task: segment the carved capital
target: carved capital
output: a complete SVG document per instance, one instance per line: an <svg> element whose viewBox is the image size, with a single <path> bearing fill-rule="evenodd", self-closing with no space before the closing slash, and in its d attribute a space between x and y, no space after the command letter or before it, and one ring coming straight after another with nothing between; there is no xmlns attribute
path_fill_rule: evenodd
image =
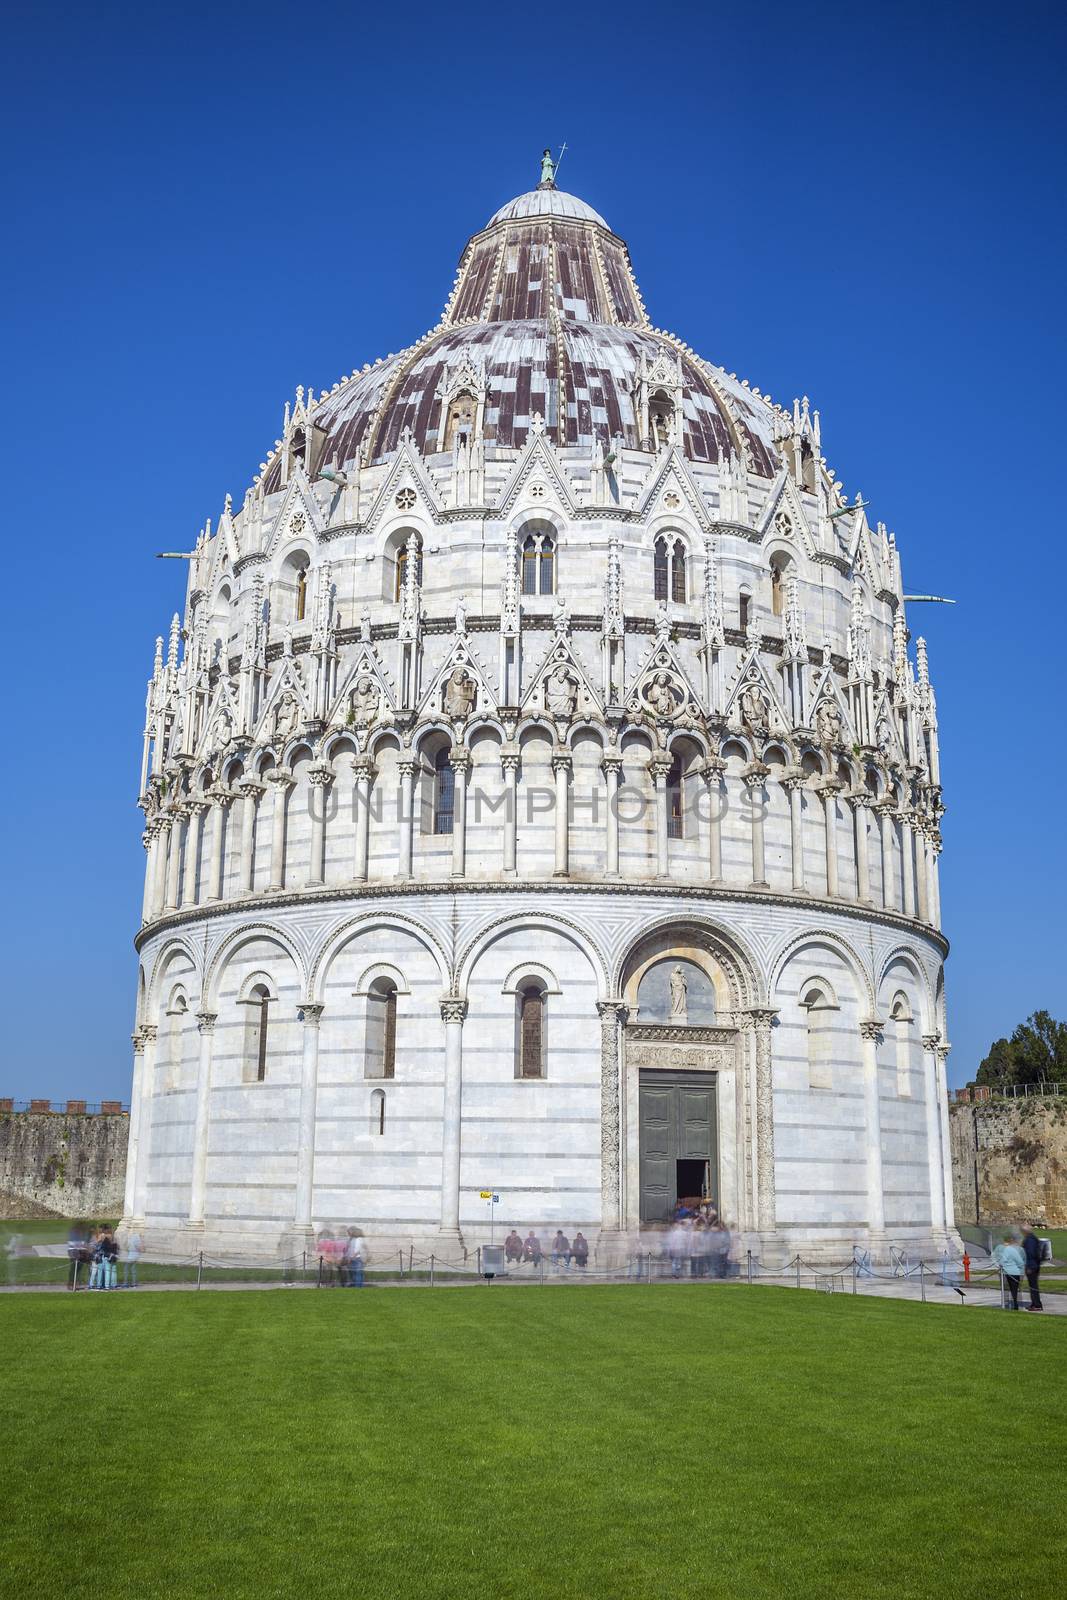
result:
<svg viewBox="0 0 1067 1600"><path fill-rule="evenodd" d="M201 1011L196 1014L196 1018L198 1029L201 1034L209 1034L213 1032L214 1026L217 1019L217 1013L208 1011Z"/></svg>
<svg viewBox="0 0 1067 1600"><path fill-rule="evenodd" d="M551 759L552 770L555 773L562 771L570 772L573 764L571 752L560 750L553 752Z"/></svg>
<svg viewBox="0 0 1067 1600"><path fill-rule="evenodd" d="M950 1052L952 1047L947 1041L943 1041L937 1046L936 1053L943 1066Z"/></svg>
<svg viewBox="0 0 1067 1600"><path fill-rule="evenodd" d="M869 1041L880 1042L883 1036L884 1026L884 1020L876 1018L862 1019L859 1025L861 1038Z"/></svg>
<svg viewBox="0 0 1067 1600"><path fill-rule="evenodd" d="M832 798L844 790L845 784L843 780L837 777L829 776L822 779L817 786L819 792L826 798Z"/></svg>
<svg viewBox="0 0 1067 1600"><path fill-rule="evenodd" d="M596 1002L596 1008L602 1022L615 1022L625 1025L629 1015L629 1008L624 1000L617 998Z"/></svg>
<svg viewBox="0 0 1067 1600"><path fill-rule="evenodd" d="M932 1032L921 1035L921 1044L924 1051L931 1052L936 1052L940 1043L941 1037L940 1033L936 1032Z"/></svg>
<svg viewBox="0 0 1067 1600"><path fill-rule="evenodd" d="M158 1026L151 1024L144 1024L140 1031L144 1045L154 1044L158 1035Z"/></svg>
<svg viewBox="0 0 1067 1600"><path fill-rule="evenodd" d="M335 774L331 766L325 763L318 763L308 768L308 776L310 783L315 786L325 788L334 780Z"/></svg>
<svg viewBox="0 0 1067 1600"><path fill-rule="evenodd" d="M265 777L268 782L281 791L295 783L294 773L289 768L282 766L272 768L266 772Z"/></svg>
<svg viewBox="0 0 1067 1600"><path fill-rule="evenodd" d="M499 757L502 770L506 772L519 770L521 752L518 746L509 744L500 746Z"/></svg>
<svg viewBox="0 0 1067 1600"><path fill-rule="evenodd" d="M440 1004L441 1015L444 1023L464 1023L468 1010L468 1001L458 996L446 996L441 999Z"/></svg>
<svg viewBox="0 0 1067 1600"><path fill-rule="evenodd" d="M807 781L807 776L801 768L791 766L784 769L780 780L783 787L790 791L802 789Z"/></svg>
<svg viewBox="0 0 1067 1600"><path fill-rule="evenodd" d="M466 774L472 766L472 755L469 748L461 744L452 746L449 755L449 764L457 774Z"/></svg>
<svg viewBox="0 0 1067 1600"><path fill-rule="evenodd" d="M238 782L237 788L240 795L245 798L255 799L264 792L265 786L256 778L250 775L242 777Z"/></svg>
<svg viewBox="0 0 1067 1600"><path fill-rule="evenodd" d="M761 761L755 760L746 765L742 772L742 779L747 789L754 790L761 789L770 775L771 768Z"/></svg>
<svg viewBox="0 0 1067 1600"><path fill-rule="evenodd" d="M705 778L710 787L715 787L720 781L727 768L727 761L719 755L709 755L700 766L701 775Z"/></svg>
<svg viewBox="0 0 1067 1600"><path fill-rule="evenodd" d="M747 1007L740 1015L748 1016L753 1027L758 1031L769 1031L779 1013L777 1008L757 1006Z"/></svg>
<svg viewBox="0 0 1067 1600"><path fill-rule="evenodd" d="M144 1046L144 1037L143 1028L137 1027L131 1034L131 1040L135 1054L142 1054Z"/></svg>
<svg viewBox="0 0 1067 1600"><path fill-rule="evenodd" d="M324 1010L324 1005L316 1002L301 1002L297 1007L300 1018L306 1026L317 1028Z"/></svg>
<svg viewBox="0 0 1067 1600"><path fill-rule="evenodd" d="M377 772L376 763L372 757L364 755L355 757L352 763L353 776L357 780L364 780L372 782Z"/></svg>

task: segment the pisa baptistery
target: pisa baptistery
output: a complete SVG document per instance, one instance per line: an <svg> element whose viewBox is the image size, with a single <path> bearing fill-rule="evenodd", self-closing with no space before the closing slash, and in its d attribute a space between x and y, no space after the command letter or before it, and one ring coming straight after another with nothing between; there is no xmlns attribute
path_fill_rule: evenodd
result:
<svg viewBox="0 0 1067 1600"><path fill-rule="evenodd" d="M590 205L558 188L547 160L539 186L500 208L466 245L438 324L406 349L363 366L324 391L297 389L274 445L236 508L230 500L190 553L185 607L157 643L147 698L141 791L146 857L125 1217L152 1253L271 1258L307 1246L322 1228L359 1224L374 1244L448 1253L488 1238L491 1190L497 1230L585 1232L603 1258L689 1197L708 1196L737 1234L766 1260L942 1248L952 1235L938 866L941 799L935 702L922 639L911 648L896 538L843 494L807 399L784 407L651 321L624 241Z"/></svg>

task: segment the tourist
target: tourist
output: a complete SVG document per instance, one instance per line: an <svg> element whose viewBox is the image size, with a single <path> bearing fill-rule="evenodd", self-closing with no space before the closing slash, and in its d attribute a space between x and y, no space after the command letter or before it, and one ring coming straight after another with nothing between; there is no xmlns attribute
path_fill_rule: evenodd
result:
<svg viewBox="0 0 1067 1600"><path fill-rule="evenodd" d="M508 1264L513 1263L517 1265L523 1261L523 1241L514 1228L505 1240L505 1257Z"/></svg>
<svg viewBox="0 0 1067 1600"><path fill-rule="evenodd" d="M93 1236L90 1252L90 1269L87 1287L91 1290L102 1287L101 1278L104 1271L104 1232L103 1228L98 1228Z"/></svg>
<svg viewBox="0 0 1067 1600"><path fill-rule="evenodd" d="M347 1286L361 1288L364 1284L365 1258L365 1244L360 1229L352 1227L348 1229L347 1239L345 1243L343 1257Z"/></svg>
<svg viewBox="0 0 1067 1600"><path fill-rule="evenodd" d="M1026 1258L1022 1247L1016 1242L1011 1234L1006 1234L1002 1242L992 1252L993 1258L997 1263L1008 1287L1011 1299L1011 1309L1019 1311L1018 1295L1021 1277L1025 1268Z"/></svg>
<svg viewBox="0 0 1067 1600"><path fill-rule="evenodd" d="M579 1230L575 1235L572 1247L573 1260L577 1269L584 1270L588 1264L589 1246L584 1236Z"/></svg>
<svg viewBox="0 0 1067 1600"><path fill-rule="evenodd" d="M712 1272L717 1279L725 1279L729 1273L729 1254L731 1246L731 1233L720 1217L716 1219L709 1232Z"/></svg>
<svg viewBox="0 0 1067 1600"><path fill-rule="evenodd" d="M535 1266L539 1265L543 1255L543 1245L538 1237L531 1228L523 1245L523 1259Z"/></svg>
<svg viewBox="0 0 1067 1600"><path fill-rule="evenodd" d="M678 1278L682 1275L683 1264L690 1253L691 1233L686 1219L679 1215L667 1234L667 1252L671 1262L672 1277Z"/></svg>
<svg viewBox="0 0 1067 1600"><path fill-rule="evenodd" d="M557 1230L552 1246L551 1262L553 1267L557 1272L568 1267L571 1250L570 1242L561 1230Z"/></svg>
<svg viewBox="0 0 1067 1600"><path fill-rule="evenodd" d="M102 1265L103 1269L101 1287L105 1289L114 1289L118 1288L117 1275L117 1265L119 1254L119 1248L118 1243L111 1229L104 1229L104 1235L102 1253Z"/></svg>
<svg viewBox="0 0 1067 1600"><path fill-rule="evenodd" d="M126 1288L136 1288L138 1284L138 1265L142 1249L142 1241L139 1233L135 1229L128 1234L126 1245L124 1283Z"/></svg>
<svg viewBox="0 0 1067 1600"><path fill-rule="evenodd" d="M67 1248L69 1264L68 1287L72 1289L76 1288L81 1265L89 1261L90 1257L89 1234L83 1224L75 1223L71 1228L68 1239Z"/></svg>
<svg viewBox="0 0 1067 1600"><path fill-rule="evenodd" d="M1039 1277L1043 1256L1043 1245L1035 1232L1032 1224L1026 1224L1023 1231L1023 1246L1025 1265L1025 1273L1030 1295L1030 1304L1028 1310L1040 1312L1043 1308L1039 1286Z"/></svg>

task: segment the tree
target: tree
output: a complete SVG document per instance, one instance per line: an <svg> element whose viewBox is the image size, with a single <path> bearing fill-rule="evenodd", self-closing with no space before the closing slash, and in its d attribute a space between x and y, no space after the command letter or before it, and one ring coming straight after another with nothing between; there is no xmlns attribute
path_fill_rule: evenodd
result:
<svg viewBox="0 0 1067 1600"><path fill-rule="evenodd" d="M1067 1082L1067 1023L1055 1020L1048 1011L1038 1010L1016 1027L1010 1039L996 1039L981 1063L975 1080L977 1084L996 1088L1044 1082Z"/></svg>

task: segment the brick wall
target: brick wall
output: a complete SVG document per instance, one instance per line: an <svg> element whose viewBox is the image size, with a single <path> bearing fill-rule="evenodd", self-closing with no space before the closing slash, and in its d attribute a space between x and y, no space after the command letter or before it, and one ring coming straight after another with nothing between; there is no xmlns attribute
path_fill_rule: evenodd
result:
<svg viewBox="0 0 1067 1600"><path fill-rule="evenodd" d="M69 1111L8 1111L0 1101L0 1215L20 1217L54 1214L76 1217L118 1217L122 1212L129 1117L118 1110L89 1114L72 1109L78 1102L68 1102Z"/></svg>
<svg viewBox="0 0 1067 1600"><path fill-rule="evenodd" d="M998 1224L1032 1220L1051 1226L1067 1226L1067 1097L996 1100L949 1106L956 1219L960 1223Z"/></svg>

